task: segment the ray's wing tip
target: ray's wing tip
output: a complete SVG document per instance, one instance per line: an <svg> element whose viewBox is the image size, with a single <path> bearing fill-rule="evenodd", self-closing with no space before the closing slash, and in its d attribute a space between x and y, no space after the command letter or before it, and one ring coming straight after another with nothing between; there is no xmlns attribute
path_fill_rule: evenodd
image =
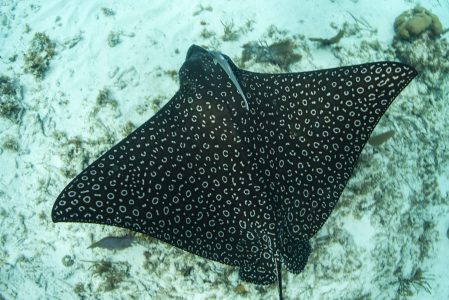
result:
<svg viewBox="0 0 449 300"><path fill-rule="evenodd" d="M61 203L62 199L61 199L64 194L64 192L62 192L57 198L54 203L51 212L51 216L52 222L56 223L59 222L63 222L64 220L63 215L61 212Z"/></svg>
<svg viewBox="0 0 449 300"><path fill-rule="evenodd" d="M410 72L410 75L411 79L415 78L419 73L414 67L406 63L395 61L385 61L385 63L391 64L397 66L399 65L403 70Z"/></svg>
<svg viewBox="0 0 449 300"><path fill-rule="evenodd" d="M62 221L61 217L57 214L57 202L55 202L55 204L53 206L51 213L51 219L53 223L61 222Z"/></svg>
<svg viewBox="0 0 449 300"><path fill-rule="evenodd" d="M412 79L416 77L418 75L419 75L418 69L417 71L414 67L407 65L412 71L412 75L411 73Z"/></svg>
<svg viewBox="0 0 449 300"><path fill-rule="evenodd" d="M400 63L404 69L409 70L410 72L411 79L415 78L419 73L413 66L403 63Z"/></svg>

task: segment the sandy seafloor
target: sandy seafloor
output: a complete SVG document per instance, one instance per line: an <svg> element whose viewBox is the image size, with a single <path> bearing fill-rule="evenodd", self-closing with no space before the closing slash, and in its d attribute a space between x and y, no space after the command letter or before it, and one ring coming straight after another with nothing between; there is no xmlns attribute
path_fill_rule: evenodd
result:
<svg viewBox="0 0 449 300"><path fill-rule="evenodd" d="M52 223L50 213L55 199L67 183L90 162L149 118L174 95L178 87L176 72L184 61L186 50L193 43L222 51L238 62L242 54L242 46L251 41L270 43L291 38L297 47L293 50L303 58L290 66L290 71L302 71L382 60L400 60L392 46L394 19L402 12L415 6L417 1L196 1L16 1L0 0L0 74L12 79L18 91L16 98L22 109L16 118L0 117L0 282L0 299L277 299L277 286L259 286L239 281L237 269L197 257L155 240L139 237L132 247L119 251L87 248L91 243L108 235L123 235L127 230L99 225ZM319 233L311 240L312 252L304 272L294 275L283 271L285 299L449 299L449 85L443 74L449 70L442 67L448 58L447 33L404 51L420 63L421 74L398 97L377 126L375 134L394 129L395 136L378 147L366 146L360 158L359 163L334 212ZM24 57L36 32L45 33L57 46L43 78L38 79L24 71ZM439 0L420 3L440 18L445 29L449 24L449 1ZM309 37L333 37L343 25L348 30L338 44L322 48ZM250 61L245 64L246 69L267 72L281 72L277 66ZM223 24L233 24L238 37L223 41ZM101 90L110 91L106 103L96 103Z"/></svg>

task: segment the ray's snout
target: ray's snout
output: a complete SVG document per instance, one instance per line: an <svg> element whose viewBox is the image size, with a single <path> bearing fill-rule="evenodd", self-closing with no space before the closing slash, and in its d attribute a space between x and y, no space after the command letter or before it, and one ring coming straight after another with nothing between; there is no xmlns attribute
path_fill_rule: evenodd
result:
<svg viewBox="0 0 449 300"><path fill-rule="evenodd" d="M191 45L187 52L186 56L186 60L189 60L194 59L198 57L202 54L208 53L206 52L208 51L199 46L192 44L194 45Z"/></svg>

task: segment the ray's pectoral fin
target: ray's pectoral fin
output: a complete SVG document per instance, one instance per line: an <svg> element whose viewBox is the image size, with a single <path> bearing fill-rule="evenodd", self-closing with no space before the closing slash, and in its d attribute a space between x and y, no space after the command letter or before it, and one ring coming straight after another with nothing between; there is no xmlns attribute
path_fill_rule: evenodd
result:
<svg viewBox="0 0 449 300"><path fill-rule="evenodd" d="M288 234L288 242L284 247L285 260L295 256L289 249L289 243L293 243L291 247L307 252L308 246L294 243L289 241L306 241L313 237L326 221L335 207L356 165L359 156L375 126L392 102L417 74L416 70L409 66L399 63L386 61L301 73L296 78L299 88L293 87L292 100L280 105L281 110L287 111L287 124L284 134L288 137L285 144L290 146L283 160L292 162L291 172L294 184L285 183L292 191L285 199L290 201L281 208L285 216L285 229ZM300 269L300 258L298 262L291 262L292 270Z"/></svg>

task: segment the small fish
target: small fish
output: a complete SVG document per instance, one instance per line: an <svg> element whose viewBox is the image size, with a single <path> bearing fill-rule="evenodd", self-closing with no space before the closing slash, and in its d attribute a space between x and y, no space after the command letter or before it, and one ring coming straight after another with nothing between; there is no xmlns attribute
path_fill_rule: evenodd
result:
<svg viewBox="0 0 449 300"><path fill-rule="evenodd" d="M369 144L375 147L379 146L388 140L392 137L393 137L395 133L394 130L389 130L385 132L374 136L370 137L368 141Z"/></svg>
<svg viewBox="0 0 449 300"><path fill-rule="evenodd" d="M216 51L209 51L214 60L214 63L219 65L226 73L229 77L232 82L236 87L238 92L242 96L245 103L245 104L244 108L248 110L249 110L249 108L247 100L243 91L237 79L228 62L225 58L220 52Z"/></svg>
<svg viewBox="0 0 449 300"><path fill-rule="evenodd" d="M103 238L100 240L92 244L87 248L97 248L95 247L111 250L122 250L131 246L132 242L134 241L134 237L133 236L128 234L129 235L122 236L120 237L110 236Z"/></svg>

